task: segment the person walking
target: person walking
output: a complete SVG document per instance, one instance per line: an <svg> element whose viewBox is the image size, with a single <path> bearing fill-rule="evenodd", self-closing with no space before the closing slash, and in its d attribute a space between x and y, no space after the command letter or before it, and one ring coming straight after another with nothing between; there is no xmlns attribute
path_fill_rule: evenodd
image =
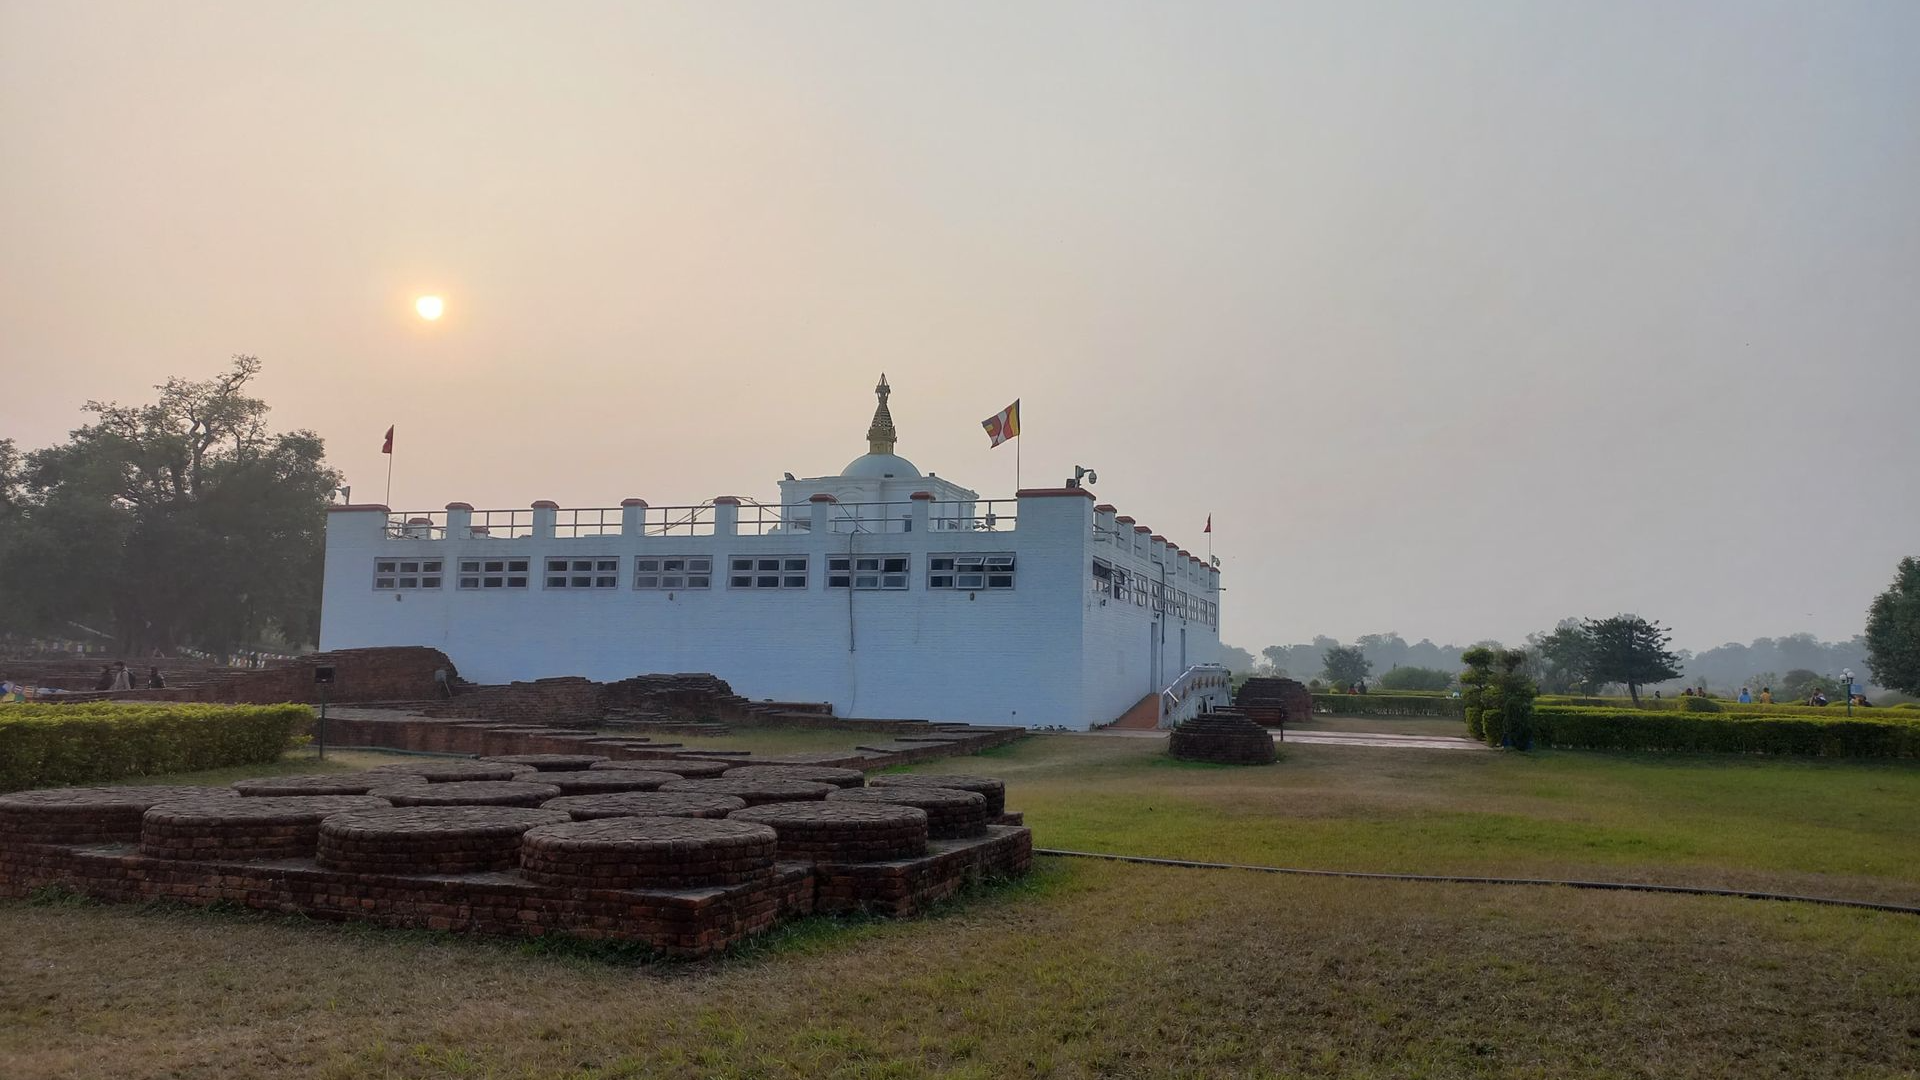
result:
<svg viewBox="0 0 1920 1080"><path fill-rule="evenodd" d="M103 666L102 671L98 677L94 688L97 692L114 689L114 674L112 666Z"/></svg>
<svg viewBox="0 0 1920 1080"><path fill-rule="evenodd" d="M1752 703L1752 697L1747 687L1743 686L1740 690L1737 700L1742 704L1748 704Z"/></svg>
<svg viewBox="0 0 1920 1080"><path fill-rule="evenodd" d="M127 668L124 661L116 661L113 667L111 689L117 691L133 689L131 672Z"/></svg>

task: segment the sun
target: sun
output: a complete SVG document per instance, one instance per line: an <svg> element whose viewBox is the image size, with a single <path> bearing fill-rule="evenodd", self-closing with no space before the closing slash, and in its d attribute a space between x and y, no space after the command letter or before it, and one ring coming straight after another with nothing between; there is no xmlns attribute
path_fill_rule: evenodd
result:
<svg viewBox="0 0 1920 1080"><path fill-rule="evenodd" d="M426 295L418 298L415 303L415 308L420 317L429 321L437 320L442 316L444 309L444 303L442 297L435 295Z"/></svg>

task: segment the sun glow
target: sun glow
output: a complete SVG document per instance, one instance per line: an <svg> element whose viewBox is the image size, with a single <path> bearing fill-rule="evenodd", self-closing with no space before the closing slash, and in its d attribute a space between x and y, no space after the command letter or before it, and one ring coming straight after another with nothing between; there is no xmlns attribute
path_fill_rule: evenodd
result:
<svg viewBox="0 0 1920 1080"><path fill-rule="evenodd" d="M434 295L428 295L417 298L415 305L416 311L422 318L431 321L439 319L444 312L444 303L441 297Z"/></svg>

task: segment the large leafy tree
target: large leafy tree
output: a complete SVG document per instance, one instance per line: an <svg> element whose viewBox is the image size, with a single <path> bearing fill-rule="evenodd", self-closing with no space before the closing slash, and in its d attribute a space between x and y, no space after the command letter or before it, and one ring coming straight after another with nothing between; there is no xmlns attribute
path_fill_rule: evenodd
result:
<svg viewBox="0 0 1920 1080"><path fill-rule="evenodd" d="M1362 649L1356 646L1335 646L1327 649L1324 654L1324 678L1335 687L1344 687L1365 681L1373 667Z"/></svg>
<svg viewBox="0 0 1920 1080"><path fill-rule="evenodd" d="M1892 586L1874 600L1869 609L1865 635L1868 651L1868 665L1876 682L1882 686L1910 694L1920 695L1920 559L1908 557L1901 560Z"/></svg>
<svg viewBox="0 0 1920 1080"><path fill-rule="evenodd" d="M1582 675L1591 684L1617 683L1626 685L1633 702L1638 703L1638 689L1641 685L1663 682L1680 677L1680 656L1668 648L1670 632L1658 624L1635 615L1624 614L1605 619L1583 621L1582 627L1588 642Z"/></svg>
<svg viewBox="0 0 1920 1080"><path fill-rule="evenodd" d="M111 629L123 650L133 653L188 644L223 653L274 632L290 643L312 643L317 634L325 507L340 478L324 464L322 440L309 431L274 433L266 427L267 404L243 392L261 368L255 357L237 356L226 374L204 381L169 378L150 405L86 404L95 421L74 431L66 444L28 454L20 476L20 526L0 556L0 586L31 627L48 630L72 623Z"/></svg>
<svg viewBox="0 0 1920 1080"><path fill-rule="evenodd" d="M1562 619L1552 631L1532 634L1528 637L1529 658L1538 677L1538 685L1545 693L1558 694L1590 692L1592 688L1585 679L1592 643L1581 619Z"/></svg>

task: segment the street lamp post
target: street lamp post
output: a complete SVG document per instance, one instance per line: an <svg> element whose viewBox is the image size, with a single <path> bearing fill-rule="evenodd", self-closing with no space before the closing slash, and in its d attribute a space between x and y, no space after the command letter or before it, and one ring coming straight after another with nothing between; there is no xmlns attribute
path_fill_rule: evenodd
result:
<svg viewBox="0 0 1920 1080"><path fill-rule="evenodd" d="M1854 691L1853 686L1854 674L1850 667L1843 669L1842 676L1845 685L1843 689L1847 697L1847 713L1850 718L1853 712Z"/></svg>

